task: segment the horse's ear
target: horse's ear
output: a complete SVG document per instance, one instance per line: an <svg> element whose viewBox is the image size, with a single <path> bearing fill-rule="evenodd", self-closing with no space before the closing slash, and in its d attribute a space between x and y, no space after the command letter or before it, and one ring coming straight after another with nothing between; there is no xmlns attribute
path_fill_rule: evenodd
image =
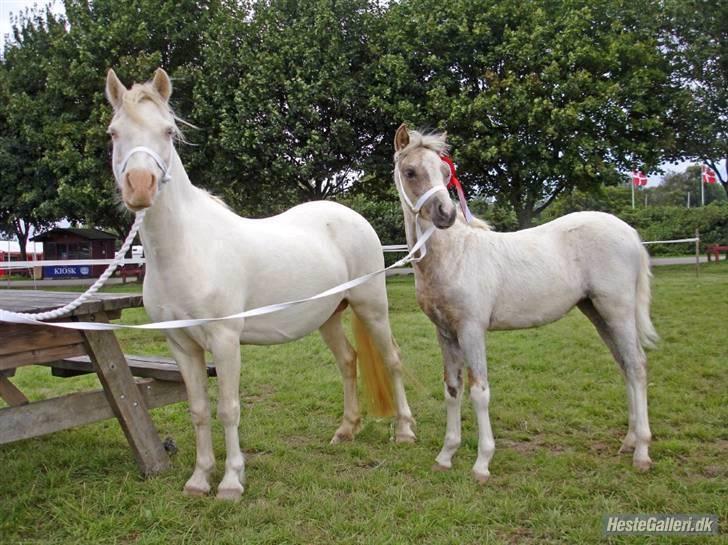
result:
<svg viewBox="0 0 728 545"><path fill-rule="evenodd" d="M171 81L168 75L164 69L159 68L155 71L152 83L153 87L158 92L165 102L168 101L172 93L172 86Z"/></svg>
<svg viewBox="0 0 728 545"><path fill-rule="evenodd" d="M107 73L106 84L106 96L109 102L115 110L121 105L123 95L126 91L125 87L121 82L113 70L114 69L109 69Z"/></svg>
<svg viewBox="0 0 728 545"><path fill-rule="evenodd" d="M405 123L402 123L398 129L395 135L394 144L395 151L398 152L405 148L410 142L408 129Z"/></svg>

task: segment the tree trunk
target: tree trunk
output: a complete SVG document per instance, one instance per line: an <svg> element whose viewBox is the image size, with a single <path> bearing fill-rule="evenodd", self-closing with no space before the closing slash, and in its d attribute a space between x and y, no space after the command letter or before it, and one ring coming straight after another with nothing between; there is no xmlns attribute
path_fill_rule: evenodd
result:
<svg viewBox="0 0 728 545"><path fill-rule="evenodd" d="M12 226L14 233L18 239L21 258L22 261L28 261L26 248L29 234L30 224L29 222L19 218L14 218L12 221Z"/></svg>

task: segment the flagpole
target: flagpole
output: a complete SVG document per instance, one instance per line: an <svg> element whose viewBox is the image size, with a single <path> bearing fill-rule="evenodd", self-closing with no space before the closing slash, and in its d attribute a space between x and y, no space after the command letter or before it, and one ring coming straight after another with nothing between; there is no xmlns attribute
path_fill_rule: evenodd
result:
<svg viewBox="0 0 728 545"><path fill-rule="evenodd" d="M705 165L702 166L700 183L701 191L701 206L705 206L704 187L704 180L705 176L704 175L705 169Z"/></svg>
<svg viewBox="0 0 728 545"><path fill-rule="evenodd" d="M631 191L632 207L634 210L635 206L635 183L633 178L631 185Z"/></svg>

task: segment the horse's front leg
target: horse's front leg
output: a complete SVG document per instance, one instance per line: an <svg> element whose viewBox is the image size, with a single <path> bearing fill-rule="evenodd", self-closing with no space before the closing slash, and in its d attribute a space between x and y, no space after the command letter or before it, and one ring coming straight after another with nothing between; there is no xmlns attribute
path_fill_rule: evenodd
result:
<svg viewBox="0 0 728 545"><path fill-rule="evenodd" d="M461 404L463 388L463 380L462 373L464 358L456 337L448 333L438 329L438 339L443 356L444 376L444 393L447 415L447 423L443 447L436 459L436 464L432 467L436 471L447 470L452 467L452 458L461 444Z"/></svg>
<svg viewBox="0 0 728 545"><path fill-rule="evenodd" d="M479 432L478 439L478 454L476 462L473 468L473 477L480 483L485 483L490 476L489 464L494 452L495 446L489 416L489 409L490 391L487 376L487 367L484 329L477 323L466 323L458 332L458 340L463 351L468 369L470 395L477 418Z"/></svg>
<svg viewBox="0 0 728 545"><path fill-rule="evenodd" d="M209 478L215 464L211 434L210 407L207 389L208 383L203 349L196 343L187 337L175 332L168 337L168 343L171 352L180 370L187 390L189 409L195 431L196 441L196 460L194 472L184 486L184 494L192 496L199 496L206 495L210 490Z"/></svg>
<svg viewBox="0 0 728 545"><path fill-rule="evenodd" d="M240 370L241 366L239 337L237 332L226 331L225 334L217 334L213 340L211 350L217 371L218 383L218 403L217 414L224 428L226 451L225 473L218 487L217 499L237 501L244 491L244 459L239 440L240 402L239 386L240 382Z"/></svg>

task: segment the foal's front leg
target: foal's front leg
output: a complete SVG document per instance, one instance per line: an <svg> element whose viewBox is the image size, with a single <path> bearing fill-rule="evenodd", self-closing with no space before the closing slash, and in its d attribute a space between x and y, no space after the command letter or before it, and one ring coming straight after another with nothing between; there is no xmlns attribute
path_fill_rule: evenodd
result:
<svg viewBox="0 0 728 545"><path fill-rule="evenodd" d="M487 376L487 370L485 340L485 331L478 323L465 324L458 332L458 338L460 346L463 351L468 368L470 395L476 415L479 429L477 460L473 468L473 477L480 483L485 483L490 476L489 464L494 452L495 446L489 416L489 409L490 391Z"/></svg>
<svg viewBox="0 0 728 545"><path fill-rule="evenodd" d="M217 498L225 500L239 500L244 490L244 458L240 446L238 429L240 418L240 394L239 389L241 364L239 338L237 333L227 332L223 335L216 335L211 350L217 371L219 396L217 414L223 425L226 449L226 459L224 476L218 487Z"/></svg>
<svg viewBox="0 0 728 545"><path fill-rule="evenodd" d="M464 360L463 354L456 338L448 333L438 329L438 338L443 356L444 376L444 393L447 415L447 423L443 447L436 459L436 463L432 468L437 471L446 470L452 468L452 458L459 447L461 442L461 403L463 388L463 381L462 372Z"/></svg>

